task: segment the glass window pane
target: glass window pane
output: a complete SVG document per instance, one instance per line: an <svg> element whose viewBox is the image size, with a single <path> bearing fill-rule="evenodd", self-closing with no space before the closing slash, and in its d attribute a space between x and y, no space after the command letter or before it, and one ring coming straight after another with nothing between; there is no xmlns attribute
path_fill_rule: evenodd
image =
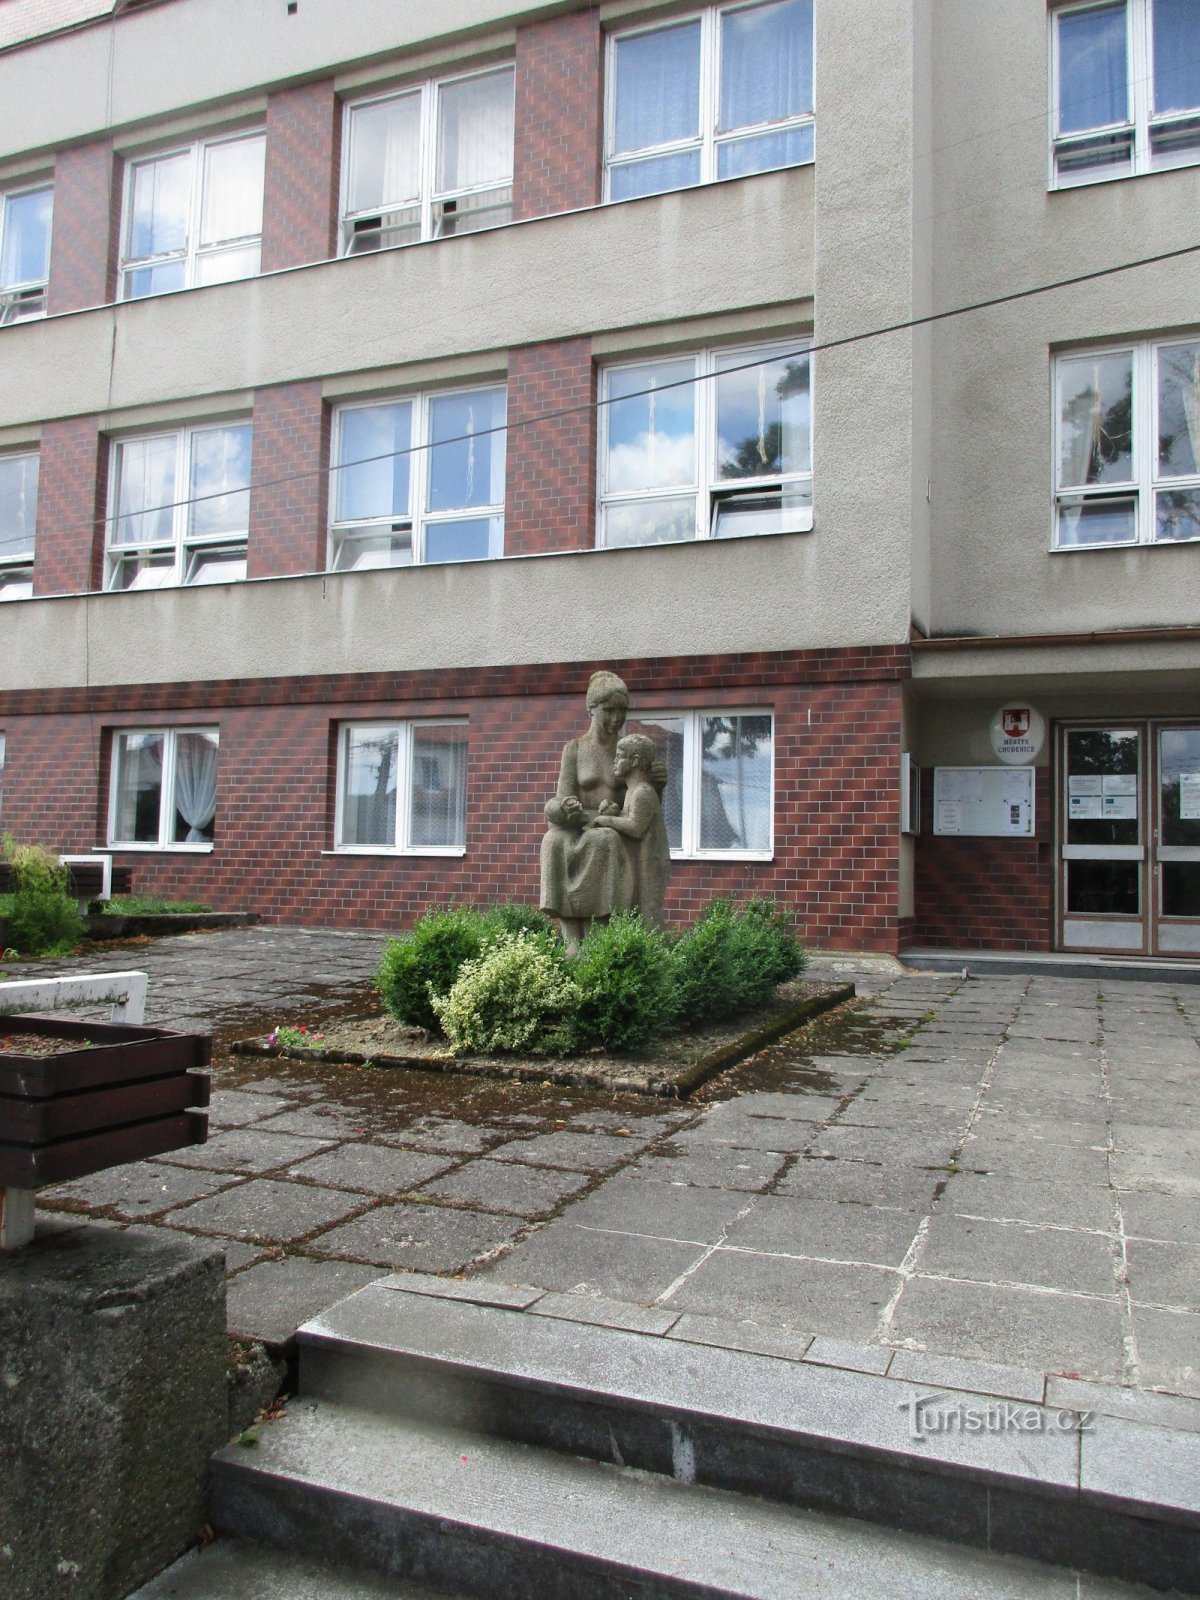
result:
<svg viewBox="0 0 1200 1600"><path fill-rule="evenodd" d="M245 532L248 528L252 425L246 424L196 431L191 435L190 525L193 538Z"/></svg>
<svg viewBox="0 0 1200 1600"><path fill-rule="evenodd" d="M653 194L695 185L700 182L700 152L699 147L665 156L611 166L609 176L610 199L619 200Z"/></svg>
<svg viewBox="0 0 1200 1600"><path fill-rule="evenodd" d="M715 502L712 530L714 537L730 537L810 530L812 526L812 501L809 486L805 484L798 489L780 492L763 491L720 497Z"/></svg>
<svg viewBox="0 0 1200 1600"><path fill-rule="evenodd" d="M664 542L677 542L697 537L695 495L684 497L659 498L621 503L611 503L604 508L603 527L603 545L608 548L649 545Z"/></svg>
<svg viewBox="0 0 1200 1600"><path fill-rule="evenodd" d="M347 409L339 413L334 517L340 523L390 518L405 521L409 515L410 476L412 431L412 402L405 402Z"/></svg>
<svg viewBox="0 0 1200 1600"><path fill-rule="evenodd" d="M701 750L700 845L702 849L767 851L771 844L773 736L772 718L768 715L741 715L701 718Z"/></svg>
<svg viewBox="0 0 1200 1600"><path fill-rule="evenodd" d="M1164 862L1160 866L1162 889L1162 915L1167 917L1200 918L1200 862Z"/></svg>
<svg viewBox="0 0 1200 1600"><path fill-rule="evenodd" d="M808 355L766 358L750 367L754 352L742 351L717 357L716 477L724 481L810 472L811 468L811 417Z"/></svg>
<svg viewBox="0 0 1200 1600"><path fill-rule="evenodd" d="M123 557L115 564L109 583L110 590L151 590L165 587L176 583L176 567L173 553Z"/></svg>
<svg viewBox="0 0 1200 1600"><path fill-rule="evenodd" d="M1079 11L1063 12L1057 16L1058 58L1058 130L1063 134L1128 120L1127 90L1126 9L1124 3Z"/></svg>
<svg viewBox="0 0 1200 1600"><path fill-rule="evenodd" d="M399 754L399 728L352 728L346 730L342 778L342 808L340 845L394 847L396 842L396 800Z"/></svg>
<svg viewBox="0 0 1200 1600"><path fill-rule="evenodd" d="M1059 504L1056 543L1059 548L1135 542L1137 538L1136 517L1136 502L1131 499L1112 500L1063 501Z"/></svg>
<svg viewBox="0 0 1200 1600"><path fill-rule="evenodd" d="M1152 22L1153 32L1153 107L1157 114L1200 107L1200 0L1153 0Z"/></svg>
<svg viewBox="0 0 1200 1600"><path fill-rule="evenodd" d="M0 561L32 553L34 546L39 468L39 456L35 452L20 455L0 456Z"/></svg>
<svg viewBox="0 0 1200 1600"><path fill-rule="evenodd" d="M157 843L159 839L164 738L161 733L119 734L116 740L115 757L117 770L115 813L113 828L113 841L147 843Z"/></svg>
<svg viewBox="0 0 1200 1600"><path fill-rule="evenodd" d="M126 300L173 291L186 287L186 262L182 257L150 267L139 268L126 272L123 277L123 290Z"/></svg>
<svg viewBox="0 0 1200 1600"><path fill-rule="evenodd" d="M229 548L222 547L212 548L206 547L190 553L184 582L193 585L206 585L245 580L247 572L247 556L245 546Z"/></svg>
<svg viewBox="0 0 1200 1600"><path fill-rule="evenodd" d="M350 116L351 151L347 205L348 212L380 211L418 200L420 187L420 92L352 108Z"/></svg>
<svg viewBox="0 0 1200 1600"><path fill-rule="evenodd" d="M177 435L127 440L118 445L117 475L118 480L116 525L110 539L113 544L168 542L172 540L176 485Z"/></svg>
<svg viewBox="0 0 1200 1600"><path fill-rule="evenodd" d="M438 237L450 237L504 224L512 219L512 185L504 185L473 195L465 195L439 202L434 211L434 231Z"/></svg>
<svg viewBox="0 0 1200 1600"><path fill-rule="evenodd" d="M7 601L29 598L33 595L32 566L16 566L0 569L0 601Z"/></svg>
<svg viewBox="0 0 1200 1600"><path fill-rule="evenodd" d="M605 488L608 493L696 484L695 406L696 400L695 361L690 358L611 370L608 374L607 457L604 467Z"/></svg>
<svg viewBox="0 0 1200 1600"><path fill-rule="evenodd" d="M425 562L430 563L489 559L502 555L503 518L498 517L461 519L425 523Z"/></svg>
<svg viewBox="0 0 1200 1600"><path fill-rule="evenodd" d="M412 738L413 745L409 829L409 845L413 847L464 847L465 837L467 736L465 726L415 726Z"/></svg>
<svg viewBox="0 0 1200 1600"><path fill-rule="evenodd" d="M3 231L0 241L0 289L8 289L17 285L44 282L48 276L52 206L52 188L46 188L8 197L4 202L0 219Z"/></svg>
<svg viewBox="0 0 1200 1600"><path fill-rule="evenodd" d="M220 249L201 254L196 258L194 280L197 286L229 282L256 275L259 270L261 255L260 243Z"/></svg>
<svg viewBox="0 0 1200 1600"><path fill-rule="evenodd" d="M1067 817L1066 843L1074 845L1137 844L1141 842L1138 793L1140 738L1136 730L1092 729L1070 731L1067 735Z"/></svg>
<svg viewBox="0 0 1200 1600"><path fill-rule="evenodd" d="M1155 539L1161 541L1176 541L1200 538L1200 489L1161 491L1155 496Z"/></svg>
<svg viewBox="0 0 1200 1600"><path fill-rule="evenodd" d="M205 147L200 244L207 245L261 234L262 224L265 137L260 136Z"/></svg>
<svg viewBox="0 0 1200 1600"><path fill-rule="evenodd" d="M1157 351L1158 383L1158 474L1164 477L1197 474L1200 470L1200 342L1160 346Z"/></svg>
<svg viewBox="0 0 1200 1600"><path fill-rule="evenodd" d="M411 565L413 557L411 529L402 532L339 537L336 541L332 565L334 571L357 571Z"/></svg>
<svg viewBox="0 0 1200 1600"><path fill-rule="evenodd" d="M1067 863L1067 910L1069 914L1091 915L1140 916L1141 863L1129 861L1072 860Z"/></svg>
<svg viewBox="0 0 1200 1600"><path fill-rule="evenodd" d="M1160 730L1159 758L1161 843L1166 846L1200 846L1200 817L1196 816L1196 789L1200 782L1200 726Z"/></svg>
<svg viewBox="0 0 1200 1600"><path fill-rule="evenodd" d="M701 25L698 21L617 39L615 46L615 84L612 152L616 155L699 135Z"/></svg>
<svg viewBox="0 0 1200 1600"><path fill-rule="evenodd" d="M211 843L215 836L215 822L219 736L216 730L179 732L175 736L175 752L173 842L193 844Z"/></svg>
<svg viewBox="0 0 1200 1600"><path fill-rule="evenodd" d="M1132 482L1134 474L1132 438L1132 354L1127 351L1065 359L1060 364L1060 412L1059 483L1062 488L1104 483Z"/></svg>
<svg viewBox="0 0 1200 1600"><path fill-rule="evenodd" d="M513 167L514 76L511 70L440 85L438 92L437 193L445 193L482 185L511 183Z"/></svg>
<svg viewBox="0 0 1200 1600"><path fill-rule="evenodd" d="M718 174L719 178L732 178L813 161L814 155L814 132L812 124L779 132L722 142L717 148Z"/></svg>
<svg viewBox="0 0 1200 1600"><path fill-rule="evenodd" d="M506 392L503 387L435 397L429 404L430 433L428 511L503 504L504 492Z"/></svg>
<svg viewBox="0 0 1200 1600"><path fill-rule="evenodd" d="M775 0L771 4L721 13L721 82L719 127L722 131L812 112L812 0Z"/></svg>
<svg viewBox="0 0 1200 1600"><path fill-rule="evenodd" d="M683 848L682 831L684 757L684 719L680 717L654 717L642 718L630 717L625 732L644 734L652 739L657 751L667 770L667 784L661 798L662 810L670 848L678 851Z"/></svg>
<svg viewBox="0 0 1200 1600"><path fill-rule="evenodd" d="M192 152L185 152L138 164L133 168L128 241L125 258L135 260L186 249L192 162Z"/></svg>

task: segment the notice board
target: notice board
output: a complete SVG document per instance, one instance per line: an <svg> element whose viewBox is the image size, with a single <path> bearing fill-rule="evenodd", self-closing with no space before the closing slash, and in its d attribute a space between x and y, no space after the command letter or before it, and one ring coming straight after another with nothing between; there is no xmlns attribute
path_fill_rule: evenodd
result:
<svg viewBox="0 0 1200 1600"><path fill-rule="evenodd" d="M1029 837L1034 833L1034 771L1033 767L990 766L986 767L937 767L934 773L934 833L940 835L1007 837Z"/></svg>

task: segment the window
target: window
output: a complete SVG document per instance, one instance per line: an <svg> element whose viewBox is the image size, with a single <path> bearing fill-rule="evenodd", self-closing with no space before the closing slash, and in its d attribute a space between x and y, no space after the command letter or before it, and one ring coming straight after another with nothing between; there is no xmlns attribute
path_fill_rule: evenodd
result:
<svg viewBox="0 0 1200 1600"><path fill-rule="evenodd" d="M114 845L182 849L209 849L214 843L219 735L215 728L176 728L116 733L113 743L113 770L110 803L109 844Z"/></svg>
<svg viewBox="0 0 1200 1600"><path fill-rule="evenodd" d="M40 316L45 314L49 264L52 212L52 187L44 186L0 195L0 326Z"/></svg>
<svg viewBox="0 0 1200 1600"><path fill-rule="evenodd" d="M242 421L119 440L113 443L107 546L106 588L120 590L157 588L178 584L208 584L243 579L246 574L252 424Z"/></svg>
<svg viewBox="0 0 1200 1600"><path fill-rule="evenodd" d="M630 718L626 731L644 733L652 739L667 768L668 782L661 801L672 855L683 856L771 858L773 846L773 715L765 712L691 711L682 713L650 713Z"/></svg>
<svg viewBox="0 0 1200 1600"><path fill-rule="evenodd" d="M6 735L0 732L0 809L2 809L2 805L6 751Z"/></svg>
<svg viewBox="0 0 1200 1600"><path fill-rule="evenodd" d="M261 134L203 141L128 164L121 256L121 299L128 299L253 276L259 271L262 224L265 136Z"/></svg>
<svg viewBox="0 0 1200 1600"><path fill-rule="evenodd" d="M1200 0L1117 0L1113 3L1062 8L1052 15L1053 180L1059 186L1069 186L1200 161Z"/></svg>
<svg viewBox="0 0 1200 1600"><path fill-rule="evenodd" d="M1126 346L1059 358L1057 365L1057 480L1055 544L1059 548L1175 542L1200 538L1200 336L1188 340Z"/></svg>
<svg viewBox="0 0 1200 1600"><path fill-rule="evenodd" d="M0 601L28 597L33 593L33 561L39 466L39 456L36 452L0 456Z"/></svg>
<svg viewBox="0 0 1200 1600"><path fill-rule="evenodd" d="M729 350L612 367L604 372L601 414L599 543L611 547L737 535L804 530L812 526L810 359L805 350L778 350Z"/></svg>
<svg viewBox="0 0 1200 1600"><path fill-rule="evenodd" d="M444 722L347 724L340 729L335 839L338 850L432 854L462 854L465 848L467 731L465 722Z"/></svg>
<svg viewBox="0 0 1200 1600"><path fill-rule="evenodd" d="M346 109L341 248L344 255L474 231L511 221L514 123L514 75L511 67L421 85L392 95L349 105Z"/></svg>
<svg viewBox="0 0 1200 1600"><path fill-rule="evenodd" d="M764 3L716 8L666 25L615 34L609 44L606 152L607 198L617 200L809 162L814 156L812 0L768 0Z"/></svg>
<svg viewBox="0 0 1200 1600"><path fill-rule="evenodd" d="M339 408L335 416L331 479L329 568L344 571L377 567L484 559L503 554L506 392L502 386Z"/></svg>

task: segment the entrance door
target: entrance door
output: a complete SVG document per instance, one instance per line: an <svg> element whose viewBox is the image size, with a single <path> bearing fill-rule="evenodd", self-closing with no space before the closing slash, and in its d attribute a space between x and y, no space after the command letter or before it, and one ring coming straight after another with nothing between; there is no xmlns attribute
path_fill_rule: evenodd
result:
<svg viewBox="0 0 1200 1600"><path fill-rule="evenodd" d="M1060 945L1065 949L1139 953L1147 952L1147 866L1144 833L1145 727L1134 724L1115 727L1063 728L1060 750L1060 831L1062 868L1060 884Z"/></svg>
<svg viewBox="0 0 1200 1600"><path fill-rule="evenodd" d="M1159 954L1200 954L1200 725L1162 725L1151 730L1156 738L1156 775L1155 862L1158 890L1152 950Z"/></svg>
<svg viewBox="0 0 1200 1600"><path fill-rule="evenodd" d="M1060 732L1059 761L1060 776L1059 825L1061 868L1059 891L1059 940L1061 949L1160 955L1200 955L1200 725L1150 721L1111 726L1064 727Z"/></svg>

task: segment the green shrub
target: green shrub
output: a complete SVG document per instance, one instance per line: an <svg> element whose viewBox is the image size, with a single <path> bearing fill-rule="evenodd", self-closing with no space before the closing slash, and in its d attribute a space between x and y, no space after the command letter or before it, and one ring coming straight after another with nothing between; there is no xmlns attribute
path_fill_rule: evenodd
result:
<svg viewBox="0 0 1200 1600"><path fill-rule="evenodd" d="M464 962L478 955L492 929L485 914L469 907L443 908L426 911L406 937L388 941L375 979L387 1010L401 1022L433 1030L439 1022L430 1002L430 992L443 995L450 991Z"/></svg>
<svg viewBox="0 0 1200 1600"><path fill-rule="evenodd" d="M541 935L553 940L558 936L554 921L535 906L512 903L494 903L485 914L487 921L499 931L518 933L526 931Z"/></svg>
<svg viewBox="0 0 1200 1600"><path fill-rule="evenodd" d="M694 926L675 943L672 954L677 1001L681 1020L697 1027L769 1003L778 984L800 974L806 961L791 929L791 914L768 899L752 900L739 907L720 899L713 901Z"/></svg>
<svg viewBox="0 0 1200 1600"><path fill-rule="evenodd" d="M643 923L637 912L616 912L606 924L591 928L570 971L579 992L573 1015L567 1021L566 1034L569 1047L576 1050L597 1047L618 1051L637 1050L666 1030L674 1019L676 1006L671 953L662 934Z"/></svg>
<svg viewBox="0 0 1200 1600"><path fill-rule="evenodd" d="M82 939L84 930L75 902L67 892L67 870L52 852L37 844L21 845L7 834L4 839L4 855L13 870L15 888L7 915L9 943L24 954L60 954L73 949Z"/></svg>
<svg viewBox="0 0 1200 1600"><path fill-rule="evenodd" d="M544 935L524 931L495 933L478 956L465 960L448 994L431 994L432 1007L455 1052L495 1052L544 1053L557 1047L564 1020L574 1008L577 991L559 950Z"/></svg>

